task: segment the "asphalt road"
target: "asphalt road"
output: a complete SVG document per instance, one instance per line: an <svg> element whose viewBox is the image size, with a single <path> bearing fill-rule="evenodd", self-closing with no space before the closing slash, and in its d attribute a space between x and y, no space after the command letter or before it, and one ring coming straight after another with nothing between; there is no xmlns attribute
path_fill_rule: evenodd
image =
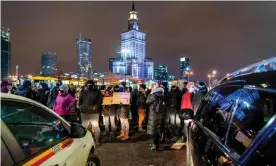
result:
<svg viewBox="0 0 276 166"><path fill-rule="evenodd" d="M180 150L175 150L170 148L170 145L163 145L164 150L155 152L148 150L149 144L151 143L150 138L146 135L142 133L137 133L132 135L130 139L125 141L111 140L107 140L101 145L96 147L96 151L95 152L99 157L101 161L101 166L189 166L188 162L186 159L186 148L185 144Z"/></svg>

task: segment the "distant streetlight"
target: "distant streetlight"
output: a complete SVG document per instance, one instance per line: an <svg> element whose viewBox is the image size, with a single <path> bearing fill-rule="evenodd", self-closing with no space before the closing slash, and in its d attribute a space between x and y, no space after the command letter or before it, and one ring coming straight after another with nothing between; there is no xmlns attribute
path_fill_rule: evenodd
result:
<svg viewBox="0 0 276 166"><path fill-rule="evenodd" d="M184 73L187 77L188 79L188 83L189 81L190 76L194 74L193 71L187 71Z"/></svg>
<svg viewBox="0 0 276 166"><path fill-rule="evenodd" d="M215 71L214 69L212 72L207 74L207 76L209 80L209 86L210 90L212 86L211 84L211 80L213 77L214 79L217 73L216 69Z"/></svg>

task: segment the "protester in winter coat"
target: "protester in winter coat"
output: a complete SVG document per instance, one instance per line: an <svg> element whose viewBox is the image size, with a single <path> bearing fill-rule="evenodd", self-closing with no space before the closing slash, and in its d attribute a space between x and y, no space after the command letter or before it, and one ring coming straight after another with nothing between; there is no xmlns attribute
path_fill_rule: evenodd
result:
<svg viewBox="0 0 276 166"><path fill-rule="evenodd" d="M46 106L47 106L48 95L49 93L49 88L47 84L45 83L41 83L36 97L37 97L36 100L37 101Z"/></svg>
<svg viewBox="0 0 276 166"><path fill-rule="evenodd" d="M95 84L93 80L88 80L90 81L87 81L86 85L88 88L89 89L85 90L80 94L79 98L79 102L81 113L81 117L83 126L84 126L90 130L90 126L92 126L93 132L94 130L96 144L99 145L100 134L99 119L99 109L102 103L102 95L100 91Z"/></svg>
<svg viewBox="0 0 276 166"><path fill-rule="evenodd" d="M59 89L56 85L56 83L51 81L49 84L49 88L50 90L48 96L47 103L47 107L51 109L53 109L56 99L59 93Z"/></svg>
<svg viewBox="0 0 276 166"><path fill-rule="evenodd" d="M60 92L57 97L53 108L54 112L55 112L59 115L63 117L65 120L69 121L70 119L70 110L74 105L76 102L75 98L71 96L68 92L68 86L66 85L61 85L60 88Z"/></svg>
<svg viewBox="0 0 276 166"><path fill-rule="evenodd" d="M172 85L171 90L167 95L165 98L166 111L165 122L165 128L168 129L168 136L175 139L179 134L180 127L180 122L178 114L180 110L182 96L182 92L177 85L177 83L176 82L172 82ZM172 136L170 135L171 133L172 135Z"/></svg>
<svg viewBox="0 0 276 166"><path fill-rule="evenodd" d="M137 99L138 113L139 117L138 126L138 130L141 131L145 131L142 128L142 124L145 118L146 104L146 86L145 84L141 84L139 90L137 94Z"/></svg>
<svg viewBox="0 0 276 166"><path fill-rule="evenodd" d="M196 114L196 112L198 109L202 100L207 93L208 91L206 84L203 82L199 82L197 85L198 91L196 91L194 95L192 100L193 102L193 106L194 114Z"/></svg>
<svg viewBox="0 0 276 166"><path fill-rule="evenodd" d="M72 96L74 96L76 92L75 86L72 84L69 86L68 93Z"/></svg>
<svg viewBox="0 0 276 166"><path fill-rule="evenodd" d="M131 104L130 108L131 110L132 120L131 118L133 126L137 126L138 118L138 111L137 100L138 86L139 85L135 84L133 85L133 89L131 93Z"/></svg>
<svg viewBox="0 0 276 166"><path fill-rule="evenodd" d="M20 86L18 88L15 92L16 95L19 95L25 97L30 98L30 92L31 82L28 80L24 80L23 84Z"/></svg>
<svg viewBox="0 0 276 166"><path fill-rule="evenodd" d="M8 81L4 80L1 82L1 92L4 93L8 93L9 92L8 85L9 84Z"/></svg>
<svg viewBox="0 0 276 166"><path fill-rule="evenodd" d="M186 136L187 130L186 132L187 126L188 122L189 124L189 119L193 118L194 113L193 112L193 107L191 97L192 99L192 94L194 93L195 89L194 83L190 82L187 86L187 90L185 94L183 95L182 100L181 106L181 110L179 114L179 118L181 119L182 129L182 140L185 141L186 141Z"/></svg>
<svg viewBox="0 0 276 166"><path fill-rule="evenodd" d="M151 93L148 97L146 101L146 102L149 106L149 110L150 110L148 122L147 127L147 134L151 135L153 140L153 144L150 145L149 149L152 150L158 150L159 146L161 130L162 117L162 113L164 110L163 102L164 94L164 89L160 87L159 87L152 89Z"/></svg>
<svg viewBox="0 0 276 166"><path fill-rule="evenodd" d="M130 109L129 105L125 105L122 104L118 105L117 106L117 110L118 116L120 120L121 126L121 130L120 135L116 138L123 140L127 140L129 137L129 117ZM124 88L122 86L119 88L119 92L124 92Z"/></svg>

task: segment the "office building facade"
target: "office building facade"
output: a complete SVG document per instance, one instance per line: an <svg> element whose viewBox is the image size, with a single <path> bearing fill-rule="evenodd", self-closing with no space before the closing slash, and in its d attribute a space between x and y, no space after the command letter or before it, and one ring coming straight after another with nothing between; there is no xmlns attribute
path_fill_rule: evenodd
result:
<svg viewBox="0 0 276 166"><path fill-rule="evenodd" d="M8 79L8 76L11 72L11 47L10 36L10 32L8 28L6 32L4 29L4 27L2 27L1 30L1 80L5 80Z"/></svg>
<svg viewBox="0 0 276 166"><path fill-rule="evenodd" d="M82 34L81 33L77 39L77 49L78 67L78 72L80 76L81 77L85 77L90 79L90 78L92 74L92 48L91 39L87 38Z"/></svg>
<svg viewBox="0 0 276 166"><path fill-rule="evenodd" d="M183 58L180 58L180 78L183 79L187 79L185 73L186 72L191 70L191 63L190 58L185 57L181 57Z"/></svg>
<svg viewBox="0 0 276 166"><path fill-rule="evenodd" d="M164 65L156 65L154 68L154 79L157 80L165 81L168 80L168 67Z"/></svg>
<svg viewBox="0 0 276 166"><path fill-rule="evenodd" d="M50 52L44 52L41 57L41 61L42 73L43 76L49 76L53 77L56 76L57 72L57 58L56 53Z"/></svg>

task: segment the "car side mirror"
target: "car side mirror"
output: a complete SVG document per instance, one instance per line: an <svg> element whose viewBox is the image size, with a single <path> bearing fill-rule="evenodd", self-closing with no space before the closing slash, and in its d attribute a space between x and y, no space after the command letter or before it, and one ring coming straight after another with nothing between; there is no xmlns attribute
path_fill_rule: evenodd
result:
<svg viewBox="0 0 276 166"><path fill-rule="evenodd" d="M84 128L81 124L75 123L70 123L71 127L70 131L71 130L70 134L71 132L71 137L74 138L81 138L85 136L87 131L85 127Z"/></svg>

